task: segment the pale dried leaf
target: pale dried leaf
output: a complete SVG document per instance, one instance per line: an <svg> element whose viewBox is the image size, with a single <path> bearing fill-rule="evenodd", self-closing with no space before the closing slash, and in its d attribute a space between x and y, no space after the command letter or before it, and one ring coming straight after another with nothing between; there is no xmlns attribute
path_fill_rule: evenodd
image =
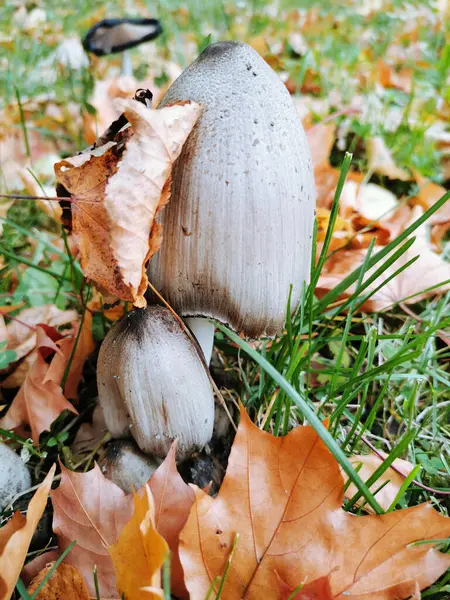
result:
<svg viewBox="0 0 450 600"><path fill-rule="evenodd" d="M0 426L6 429L13 429L27 423L31 428L31 436L35 444L39 445L39 436L44 431L49 431L54 420L65 410L78 414L72 404L66 400L60 385L67 361L57 344L63 338L55 329L41 324L36 328L38 337L36 357L27 374L24 383L16 395L6 414L0 421ZM49 356L53 356L52 360L48 362Z"/></svg>
<svg viewBox="0 0 450 600"><path fill-rule="evenodd" d="M79 248L81 267L86 277L93 281L100 291L105 291L108 295L132 302L136 306L145 306L146 302L143 296L148 283L145 267L151 255L159 246L150 238L156 214L168 198L166 183L170 176L172 165L180 153L183 145L201 112L200 106L194 103L169 106L157 111L149 109L137 101L129 99L122 101L121 107L131 125L104 146L55 164L56 177L73 196L71 205L73 225L73 236Z"/></svg>
<svg viewBox="0 0 450 600"><path fill-rule="evenodd" d="M114 567L106 546L112 545L116 542L122 529L132 516L132 496L127 496L119 487L104 477L96 464L94 469L86 473L78 473L70 471L63 466L61 483L58 489L53 491L51 495L54 510L53 529L57 536L60 550L65 550L75 539L77 543L64 560L78 569L84 577L91 595L95 595L92 574L94 566L97 565L98 579L102 598L117 598Z"/></svg>
<svg viewBox="0 0 450 600"><path fill-rule="evenodd" d="M376 136L377 137L367 139L365 143L368 162L368 168L371 172L386 176L391 179L398 179L402 181L407 181L411 179L411 177L407 171L399 167L395 164L394 159L390 151L386 145L382 137Z"/></svg>
<svg viewBox="0 0 450 600"><path fill-rule="evenodd" d="M18 510L6 525L0 529L0 598L9 599L15 588L16 583L22 569L33 534L46 506L49 493L52 483L56 465L53 465L49 472L30 502L25 517Z"/></svg>
<svg viewBox="0 0 450 600"><path fill-rule="evenodd" d="M400 489L406 477L413 470L414 465L407 461L400 459L394 459L393 466L403 474L400 474L390 467L384 472L370 488L373 493L388 481L375 495L377 501L383 510L387 511L391 505ZM374 453L371 454L351 457L351 462L363 481L367 481L380 466L384 460ZM349 499L357 493L357 489L353 483L350 483L345 492L345 497ZM365 503L364 508L369 512L373 512L370 506ZM342 472L345 481L347 481L347 476Z"/></svg>
<svg viewBox="0 0 450 600"><path fill-rule="evenodd" d="M168 543L171 551L171 591L179 598L184 600L188 595L184 581L183 572L179 556L179 535L186 522L195 497L193 490L183 481L177 470L175 461L176 447L176 442L174 442L166 458L151 477L149 484L155 503L155 523L158 531Z"/></svg>

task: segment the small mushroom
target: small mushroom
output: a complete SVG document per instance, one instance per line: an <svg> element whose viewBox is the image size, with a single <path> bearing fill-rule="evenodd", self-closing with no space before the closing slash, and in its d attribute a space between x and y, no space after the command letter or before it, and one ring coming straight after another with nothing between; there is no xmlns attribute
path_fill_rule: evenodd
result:
<svg viewBox="0 0 450 600"><path fill-rule="evenodd" d="M127 493L140 489L150 478L159 465L161 461L148 456L141 452L134 442L130 440L115 440L106 447L105 454L99 463L100 468L103 474Z"/></svg>
<svg viewBox="0 0 450 600"><path fill-rule="evenodd" d="M203 106L203 111L173 168L171 200L160 216L164 234L164 243L149 263L149 278L168 303L185 319L203 347L208 361L214 330L211 319L215 319L252 338L275 335L283 329L289 292L292 284L291 307L294 311L300 300L303 282L309 279L315 203L315 191L311 158L302 124L288 92L276 73L250 46L237 42L223 42L209 45L170 87L159 106L165 106L183 100L194 100Z"/></svg>
<svg viewBox="0 0 450 600"><path fill-rule="evenodd" d="M140 19L138 18L124 18L120 19L106 19L99 22L90 29L83 40L83 46L85 50L99 56L103 56L109 54L122 52L122 74L127 75L132 75L132 70L130 57L127 50L140 44L154 39L162 33L162 28L161 24L157 19L149 18Z"/></svg>
<svg viewBox="0 0 450 600"><path fill-rule="evenodd" d="M183 330L181 325L168 309L157 305L152 305L126 314L109 332L100 349L97 371L100 402L102 406L106 424L113 437L122 437L131 434L142 451L162 458L166 456L174 439L178 439L177 459L182 460L211 440L214 418L214 396L207 372L194 344Z"/></svg>
<svg viewBox="0 0 450 600"><path fill-rule="evenodd" d="M15 496L31 487L31 477L28 469L16 452L4 443L0 443L0 510L5 509Z"/></svg>

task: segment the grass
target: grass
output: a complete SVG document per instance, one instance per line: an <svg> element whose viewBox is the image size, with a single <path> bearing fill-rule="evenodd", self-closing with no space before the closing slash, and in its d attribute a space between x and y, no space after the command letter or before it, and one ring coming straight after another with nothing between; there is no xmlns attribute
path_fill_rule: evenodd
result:
<svg viewBox="0 0 450 600"><path fill-rule="evenodd" d="M264 0L204 3L190 0L181 9L174 0L143 4L138 13L158 15L166 32L157 42L156 78L164 82L169 59L184 67L206 43L228 38L246 40L267 53L273 65L295 89L314 98L314 121L337 110L337 105L355 105L359 112L336 117L341 141L336 143L330 160L341 168L341 178L331 212L329 229L300 306L280 337L251 345L220 324L215 341L222 367L234 380L230 395L241 399L255 422L277 436L308 420L313 425L369 505L377 512L381 511L369 488L399 455L421 467L404 484L390 510L429 501L446 516L450 508L450 439L449 346L442 335L450 326L450 291L404 308L399 302L381 313L361 313L359 308L368 297L369 283L376 282L386 269L410 247L415 229L446 201L448 195L381 251L371 248L363 265L320 299L314 293L321 271L329 255L333 222L337 216L340 188L349 169L367 170L365 139L382 135L398 165L449 187L441 168L442 149L430 134L444 103L450 101L448 78L450 51L445 45L446 30L429 25L437 16L432 4L418 2L408 5L414 13L414 34L403 35L409 24L399 3L369 17L360 14L348 3L317 2L302 39L296 38L292 3L280 1L277 6ZM27 31L13 2L4 8L0 33L9 53L6 68L0 70L5 118L0 133L8 127L18 132L31 169L42 184L52 184L52 178L32 142L33 131L37 131L61 153L71 154L84 146L82 119L93 111L90 102L94 81L119 65L118 57L105 58L75 71L58 65L56 80L47 64L62 36L78 35L100 18L123 15L121 3L103 2L100 8L82 0L76 5L43 1L44 21ZM78 264L67 257L60 227L32 201L18 201L7 211L0 248L0 306L22 302L29 306L53 302L60 308L76 307L82 313L90 291L84 285ZM70 461L83 465L83 458L71 456L70 446L81 420L62 415L43 442L46 454L30 452L29 466L43 472L59 451ZM404 54L397 67L411 69L411 86L408 91L378 86L377 72L395 40ZM365 452L369 442L388 456L369 481L363 483L347 456ZM80 409L84 415L92 410L95 394L95 356L86 367ZM450 572L422 595L433 600L447 598L450 591ZM110 325L103 313L94 315L94 335L99 342ZM376 179L399 196L410 193L410 183ZM0 156L2 192L25 192L11 182L3 167L5 157ZM146 49L132 52L137 73L145 77L147 66ZM413 58L413 40L421 42L421 61ZM45 116L44 108L50 104L57 106L56 118ZM354 290L343 303L338 299L352 284ZM329 418L328 433L320 422L325 416ZM60 118L70 104L71 118ZM354 511L355 495L345 507ZM16 436L18 446L29 443ZM353 162L344 151L353 150ZM0 349L1 360L9 360Z"/></svg>

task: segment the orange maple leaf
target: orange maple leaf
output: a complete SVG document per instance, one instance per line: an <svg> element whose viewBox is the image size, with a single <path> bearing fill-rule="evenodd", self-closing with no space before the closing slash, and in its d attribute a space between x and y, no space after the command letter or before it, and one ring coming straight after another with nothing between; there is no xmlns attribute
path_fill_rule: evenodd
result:
<svg viewBox="0 0 450 600"><path fill-rule="evenodd" d="M333 597L338 600L353 597L359 600L399 600L432 583L450 566L450 556L440 553L429 544L411 546L413 542L447 537L450 533L450 519L441 515L427 504L378 516L355 516L341 509L344 483L337 463L312 427L298 427L285 437L276 437L257 429L241 407L241 421L229 460L227 473L217 498L211 498L197 487L196 501L180 537L180 554L187 587L192 598L204 598L215 577L222 578L237 532L239 537L223 589L223 595L227 600L276 599L280 596L280 579L293 591L300 584L313 584L322 578L328 578Z"/></svg>

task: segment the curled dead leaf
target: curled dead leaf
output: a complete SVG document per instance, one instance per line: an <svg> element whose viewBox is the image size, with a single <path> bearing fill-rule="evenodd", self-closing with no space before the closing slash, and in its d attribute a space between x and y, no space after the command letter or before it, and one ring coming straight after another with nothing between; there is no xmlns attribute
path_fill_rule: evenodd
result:
<svg viewBox="0 0 450 600"><path fill-rule="evenodd" d="M37 340L37 350L36 357L27 374L24 382L14 399L6 414L0 421L0 426L6 429L13 429L27 423L31 428L31 435L35 444L39 445L39 436L44 431L49 431L54 420L65 410L78 414L75 408L65 397L60 385L63 377L68 358L67 356L68 346L65 355L57 344L66 339L55 329L45 325L41 325L36 328ZM74 340L72 338L71 343L73 347Z"/></svg>
<svg viewBox="0 0 450 600"><path fill-rule="evenodd" d="M25 517L18 510L4 527L0 528L0 598L7 599L11 597L25 560L30 542L39 521L44 511L52 483L56 465L53 465L46 477L34 495L29 504Z"/></svg>
<svg viewBox="0 0 450 600"><path fill-rule="evenodd" d="M201 107L195 103L187 103L170 106L157 111L149 109L134 99L122 100L121 106L130 126L118 133L113 140L101 146L55 164L56 178L72 196L71 208L73 231L73 237L79 247L81 267L85 276L94 282L98 289L110 298L126 300L141 308L147 304L143 296L148 283L145 267L150 257L159 247L152 238L152 234L160 240L160 233L157 228L152 231L156 214L168 200L170 194L168 183L173 163L179 155L185 141L200 115Z"/></svg>

